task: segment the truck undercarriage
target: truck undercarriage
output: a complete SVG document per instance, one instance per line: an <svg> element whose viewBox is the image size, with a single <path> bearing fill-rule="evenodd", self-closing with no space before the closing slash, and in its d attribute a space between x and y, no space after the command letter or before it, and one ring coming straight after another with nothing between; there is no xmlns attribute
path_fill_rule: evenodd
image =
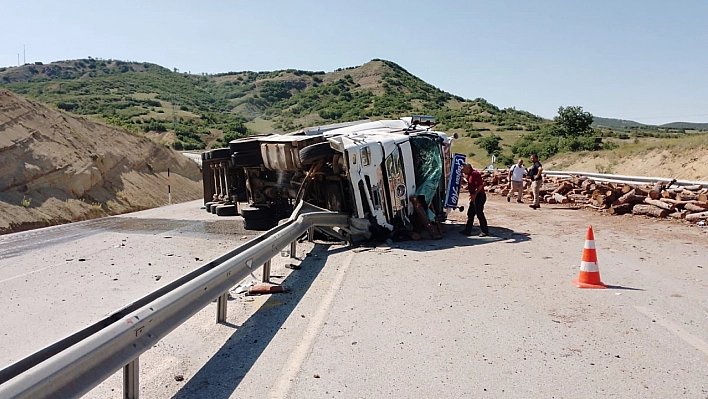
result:
<svg viewBox="0 0 708 399"><path fill-rule="evenodd" d="M255 136L232 141L229 147L203 153L204 199L207 210L220 215L242 215L246 229L265 230L273 227L281 220L289 217L298 202L304 201L321 208L350 215L350 227L338 233L349 241L426 231L435 238L440 234L430 227L435 222L441 222L446 216L444 205L449 174L451 139L443 133L431 131L431 118L414 117L374 122L364 121L305 129L297 132L280 135Z"/></svg>

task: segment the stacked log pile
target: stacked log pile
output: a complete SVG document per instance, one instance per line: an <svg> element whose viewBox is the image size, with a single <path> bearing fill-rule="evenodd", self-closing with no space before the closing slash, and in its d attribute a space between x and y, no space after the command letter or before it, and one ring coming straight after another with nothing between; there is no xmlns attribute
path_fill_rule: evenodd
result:
<svg viewBox="0 0 708 399"><path fill-rule="evenodd" d="M561 177L545 177L540 191L543 202L550 204L566 204L587 207L613 215L632 214L663 218L669 217L694 222L708 220L708 188L698 185L678 187L674 181L668 183L660 182L644 185L624 183L611 183L598 181L582 176ZM510 190L507 171L503 170L487 171L483 172L487 192L506 196ZM531 200L530 180L524 182L524 199Z"/></svg>

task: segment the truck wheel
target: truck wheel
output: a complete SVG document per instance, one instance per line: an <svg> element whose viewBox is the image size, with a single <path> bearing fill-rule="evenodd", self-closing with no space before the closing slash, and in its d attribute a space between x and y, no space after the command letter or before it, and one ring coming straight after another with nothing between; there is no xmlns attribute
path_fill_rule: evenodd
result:
<svg viewBox="0 0 708 399"><path fill-rule="evenodd" d="M229 143L229 147L232 152L260 152L260 143L259 139L262 137L249 137L245 138L233 140Z"/></svg>
<svg viewBox="0 0 708 399"><path fill-rule="evenodd" d="M237 214L237 209L235 205L233 204L229 204L225 205L220 205L216 207L216 215L219 216L236 216Z"/></svg>
<svg viewBox="0 0 708 399"><path fill-rule="evenodd" d="M241 209L241 214L245 220L256 220L269 219L273 214L273 212L266 208L261 208L248 206Z"/></svg>
<svg viewBox="0 0 708 399"><path fill-rule="evenodd" d="M329 142L323 142L308 146L300 150L299 154L301 163L304 165L311 164L319 160L333 157L336 152L334 149L332 149Z"/></svg>
<svg viewBox="0 0 708 399"><path fill-rule="evenodd" d="M230 150L227 148L223 148L221 149L217 149L210 151L210 159L228 159L230 155Z"/></svg>
<svg viewBox="0 0 708 399"><path fill-rule="evenodd" d="M263 163L261 153L257 152L243 152L239 151L232 154L231 159L232 164L234 167L255 166L259 165Z"/></svg>
<svg viewBox="0 0 708 399"><path fill-rule="evenodd" d="M263 231L269 230L277 225L277 221L271 218L265 219L248 219L244 218L244 228L248 230L252 230Z"/></svg>
<svg viewBox="0 0 708 399"><path fill-rule="evenodd" d="M214 202L208 202L204 204L206 212L210 213L211 211L211 206L216 203Z"/></svg>

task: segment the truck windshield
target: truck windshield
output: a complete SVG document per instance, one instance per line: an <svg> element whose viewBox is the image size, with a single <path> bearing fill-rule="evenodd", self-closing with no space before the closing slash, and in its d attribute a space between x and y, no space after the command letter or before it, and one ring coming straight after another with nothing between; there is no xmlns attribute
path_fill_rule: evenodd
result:
<svg viewBox="0 0 708 399"><path fill-rule="evenodd" d="M421 195L425 197L426 206L430 204L433 200L436 193L442 177L443 166L438 142L434 138L423 135L411 137L410 140L414 161L416 188L415 195Z"/></svg>

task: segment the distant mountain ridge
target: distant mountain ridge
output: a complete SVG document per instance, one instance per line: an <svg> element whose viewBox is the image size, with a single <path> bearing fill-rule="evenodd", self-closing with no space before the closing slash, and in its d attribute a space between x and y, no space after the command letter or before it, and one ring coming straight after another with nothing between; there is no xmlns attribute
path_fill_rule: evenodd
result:
<svg viewBox="0 0 708 399"><path fill-rule="evenodd" d="M231 139L250 134L292 131L303 127L362 119L396 118L416 114L434 115L441 130L463 133L494 130L534 131L549 121L530 113L509 108L501 109L481 98L470 100L443 91L425 82L394 62L376 59L356 67L341 68L332 72L289 70L265 72L242 71L208 75L196 75L172 70L153 64L89 58L0 69L0 86L74 114L94 116L132 131L141 131L178 150L222 146Z"/></svg>
<svg viewBox="0 0 708 399"><path fill-rule="evenodd" d="M593 126L599 127L616 128L633 128L637 127L654 128L667 128L678 129L701 130L708 130L708 123L677 122L668 123L660 125L653 125L640 123L635 121L611 118L606 118L594 116Z"/></svg>

